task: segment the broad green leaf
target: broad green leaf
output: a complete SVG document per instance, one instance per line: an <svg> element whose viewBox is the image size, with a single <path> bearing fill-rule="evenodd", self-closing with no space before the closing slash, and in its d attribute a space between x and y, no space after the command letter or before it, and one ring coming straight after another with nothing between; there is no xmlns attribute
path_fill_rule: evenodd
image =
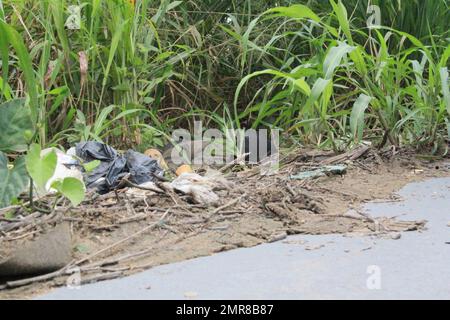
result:
<svg viewBox="0 0 450 320"><path fill-rule="evenodd" d="M0 105L0 126L1 130L0 139L0 151L11 151L22 152L27 149L27 142L24 133L27 130L33 129L31 115L29 107L25 106L25 99L15 99Z"/></svg>
<svg viewBox="0 0 450 320"><path fill-rule="evenodd" d="M301 114L308 112L311 107L317 102L322 94L330 84L330 82L332 86L332 81L329 79L318 78L314 84L312 90L311 89L311 94L308 99L305 105Z"/></svg>
<svg viewBox="0 0 450 320"><path fill-rule="evenodd" d="M33 65L28 51L20 34L12 27L0 20L0 49L2 61L3 76L4 83L6 83L8 70L8 61L9 47L6 43L10 43L15 50L17 55L20 68L23 72L27 87L27 92L30 98L31 117L34 122L37 120L38 114L38 103L37 82L34 73Z"/></svg>
<svg viewBox="0 0 450 320"><path fill-rule="evenodd" d="M168 11L175 9L175 8L183 3L183 1L174 1L170 3L169 4L167 8L167 12Z"/></svg>
<svg viewBox="0 0 450 320"><path fill-rule="evenodd" d="M357 46L355 49L348 53L350 58L354 63L358 71L361 75L365 75L367 72L367 68L364 59L363 54L364 50L361 46Z"/></svg>
<svg viewBox="0 0 450 320"><path fill-rule="evenodd" d="M355 140L360 141L362 140L364 125L364 115L366 110L371 102L372 98L362 93L355 102L351 113L350 120L350 126L352 134Z"/></svg>
<svg viewBox="0 0 450 320"><path fill-rule="evenodd" d="M296 4L297 5L292 5L288 7L280 6L282 7L277 7L270 9L263 13L263 15L270 14L269 18L270 17L284 17L296 19L309 19L317 23L321 23L334 37L338 37L338 33L335 28L327 24L322 23L320 17L315 14L311 9L304 5Z"/></svg>
<svg viewBox="0 0 450 320"><path fill-rule="evenodd" d="M279 77L287 79L291 79L291 75L275 70L270 69L266 69L266 70L257 71L250 74L244 77L239 83L235 93L234 102L234 111L236 119L237 124L239 125L239 120L237 107L239 95L242 89L247 82L251 79L258 76L265 75L271 75L275 77Z"/></svg>
<svg viewBox="0 0 450 320"><path fill-rule="evenodd" d="M332 79L334 74L335 69L340 65L342 60L345 56L353 51L356 48L345 43L340 43L339 45L331 48L328 53L323 64L323 71L325 79Z"/></svg>
<svg viewBox="0 0 450 320"><path fill-rule="evenodd" d="M304 79L305 78L301 78L294 81L294 85L300 90L308 96L310 96L311 92L311 88L310 87Z"/></svg>
<svg viewBox="0 0 450 320"><path fill-rule="evenodd" d="M236 108L239 96L242 89L247 82L251 79L258 76L265 75L271 75L275 77L279 77L288 80L293 81L298 78L309 75L314 73L314 70L309 68L304 68L296 70L294 74L286 73L272 69L268 69L254 72L244 77L240 82L236 90L234 100L234 104Z"/></svg>
<svg viewBox="0 0 450 320"><path fill-rule="evenodd" d="M70 200L73 206L77 206L79 204L84 200L85 194L85 187L83 182L76 178L70 177L65 177L62 181L58 180L54 181L51 187L55 189L59 192L64 196Z"/></svg>
<svg viewBox="0 0 450 320"><path fill-rule="evenodd" d="M41 147L37 144L32 144L26 156L26 167L29 174L38 188L40 189L44 189L47 182L53 175L55 171L57 163L57 155L53 150L41 157Z"/></svg>
<svg viewBox="0 0 450 320"><path fill-rule="evenodd" d="M448 45L446 49L442 55L438 66L440 70L440 68L444 68L447 64L447 62L450 57L450 45Z"/></svg>
<svg viewBox="0 0 450 320"><path fill-rule="evenodd" d="M330 2L333 8L335 14L338 20L339 24L347 39L350 44L353 45L353 40L350 29L350 24L349 24L347 11L341 0L339 0L337 4L334 0L330 0Z"/></svg>
<svg viewBox="0 0 450 320"><path fill-rule="evenodd" d="M101 132L107 118L110 113L117 107L113 105L110 105L110 106L103 108L99 115L96 119L93 129L94 134L96 135L100 135Z"/></svg>
<svg viewBox="0 0 450 320"><path fill-rule="evenodd" d="M268 10L263 14L269 14L271 13L276 15L274 16L282 16L297 19L306 19L304 18L310 19L316 22L320 22L320 19L311 9L304 5L296 4L298 5L294 5L287 7L276 7Z"/></svg>
<svg viewBox="0 0 450 320"><path fill-rule="evenodd" d="M18 158L11 167L8 163L7 156L0 151L0 208L10 205L11 201L19 196L27 187L29 182L29 178L26 169L25 164L24 157Z"/></svg>
<svg viewBox="0 0 450 320"><path fill-rule="evenodd" d="M407 39L415 46L423 51L428 59L431 61L429 62L433 61L433 56L431 52L428 47L424 45L421 41L412 35L406 32L404 32L388 27L380 27L377 29L383 29L388 30L394 33L396 33L403 37Z"/></svg>
<svg viewBox="0 0 450 320"><path fill-rule="evenodd" d="M333 93L333 82L331 81L330 80L328 84L323 91L322 96L321 103L322 107L321 114L324 119L325 119L328 113L328 107L330 103L331 98Z"/></svg>

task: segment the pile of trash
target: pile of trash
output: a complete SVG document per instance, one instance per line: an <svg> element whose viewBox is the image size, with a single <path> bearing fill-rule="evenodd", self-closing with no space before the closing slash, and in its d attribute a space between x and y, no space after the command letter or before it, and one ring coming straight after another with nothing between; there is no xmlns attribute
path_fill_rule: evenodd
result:
<svg viewBox="0 0 450 320"><path fill-rule="evenodd" d="M123 177L128 176L129 181L135 184L142 184L151 181L157 180L164 175L164 171L159 165L157 160L143 154L130 149L123 154L118 153L114 148L99 142L89 141L78 143L75 148L75 155L85 162L90 162L96 160L100 161L99 165L89 173L85 173L84 178L87 188L95 188L101 194L106 193L116 188ZM69 150L69 154L74 152Z"/></svg>
<svg viewBox="0 0 450 320"><path fill-rule="evenodd" d="M230 184L219 171L209 170L202 176L194 172L190 165L185 164L177 168L174 179L170 180L164 177L165 171L169 169L160 153L154 150L142 153L130 149L123 153L104 143L92 141L78 143L66 152L52 148L41 150L41 157L54 150L57 160L56 167L53 175L46 184L45 189L38 192L36 201L43 202L47 201L52 202L52 195L57 191L52 189L52 184L56 181L71 177L83 181L87 190L99 195L105 195L113 191L123 191L130 201L136 198L161 197L176 194L184 196L185 201L208 206L216 206L220 204L220 198L215 191L229 188ZM0 239L0 276L15 276L24 274L38 274L55 270L64 266L71 259L72 245L71 234L64 219L63 210L55 210L48 214L37 211L31 214L22 211L21 207L17 206L14 218L0 220L0 231L3 235ZM87 164L92 162L96 163L88 168Z"/></svg>
<svg viewBox="0 0 450 320"><path fill-rule="evenodd" d="M126 177L131 183L140 184L156 180L164 175L164 171L159 165L157 160L143 154L130 149L123 154L120 153L112 147L100 142L89 141L77 143L75 147L70 148L67 153L55 148L49 148L41 151L41 156L45 156L48 153L54 151L57 157L56 167L53 175L46 184L45 189L48 193L53 193L51 186L55 181L70 177L76 178L84 182L87 189L94 189L100 194L108 193L118 187L122 178ZM97 164L92 170L88 171L85 168L85 164L93 162L97 160ZM45 195L38 192L40 196Z"/></svg>
<svg viewBox="0 0 450 320"><path fill-rule="evenodd" d="M148 182L129 188L125 193L131 198L142 198L150 196L154 194L169 192L170 193L176 193L184 195L187 195L192 203L211 206L216 206L220 204L220 198L215 191L228 190L232 187L232 183L224 178L222 174L215 170L210 169L202 176L190 170L186 171L179 171L178 177L170 182L167 181L158 183Z"/></svg>
<svg viewBox="0 0 450 320"><path fill-rule="evenodd" d="M163 167L167 168L161 154L150 149L144 154L131 150L121 154L111 147L105 144L98 142L89 141L87 142L78 143L75 148L75 156L85 162L90 162L96 160L100 161L99 165L91 171L84 173L84 180L88 189L95 189L98 193L103 194L107 193L121 186L122 179L126 179L129 183L122 186L132 187L126 192L130 195L139 194L153 190L159 193L169 190L191 196L193 202L200 204L215 205L219 203L219 196L213 191L229 187L226 181L218 171L210 170L203 176L195 173L189 165L185 164L179 167L176 171L177 178L170 182L164 180L164 171ZM69 150L68 154L73 153L73 150Z"/></svg>

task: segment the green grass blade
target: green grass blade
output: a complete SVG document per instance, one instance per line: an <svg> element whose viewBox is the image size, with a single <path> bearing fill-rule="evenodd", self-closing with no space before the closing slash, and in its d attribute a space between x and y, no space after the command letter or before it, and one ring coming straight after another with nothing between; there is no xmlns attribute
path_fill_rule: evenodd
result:
<svg viewBox="0 0 450 320"><path fill-rule="evenodd" d="M353 138L358 142L362 140L364 125L364 118L365 112L371 102L372 98L362 93L355 102L351 113L350 120L350 127Z"/></svg>

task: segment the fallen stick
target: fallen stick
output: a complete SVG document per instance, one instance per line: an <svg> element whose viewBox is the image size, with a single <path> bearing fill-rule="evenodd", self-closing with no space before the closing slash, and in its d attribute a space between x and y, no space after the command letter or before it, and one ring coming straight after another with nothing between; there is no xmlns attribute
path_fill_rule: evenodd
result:
<svg viewBox="0 0 450 320"><path fill-rule="evenodd" d="M6 207L0 209L0 215L3 215L7 213L11 210L20 208L23 206L19 205L14 205Z"/></svg>
<svg viewBox="0 0 450 320"><path fill-rule="evenodd" d="M131 268L132 270L141 269L145 270L155 265L154 261L143 264L135 266Z"/></svg>
<svg viewBox="0 0 450 320"><path fill-rule="evenodd" d="M27 207L29 204L30 206L31 201L27 201L23 203L18 205L12 205L7 207L1 208L0 209L0 215L4 215L5 214L11 210L16 209ZM36 196L33 198L33 202L37 202L52 195L53 194L45 194L47 195L40 196Z"/></svg>
<svg viewBox="0 0 450 320"><path fill-rule="evenodd" d="M234 219L242 217L242 213L244 212L239 213L241 214L227 215L228 216L219 215L221 216L214 221L216 222L229 221Z"/></svg>
<svg viewBox="0 0 450 320"><path fill-rule="evenodd" d="M152 187L146 187L133 183L127 179L125 178L122 179L122 181L127 184L126 185L130 187L139 189L149 191L154 191L152 192L163 194L164 192L164 190L162 190L156 186L156 183L154 188Z"/></svg>
<svg viewBox="0 0 450 320"><path fill-rule="evenodd" d="M224 211L220 212L220 215L225 216L229 216L239 214L241 214L245 212L242 210L227 210L229 211Z"/></svg>
<svg viewBox="0 0 450 320"><path fill-rule="evenodd" d="M133 222L144 220L150 217L149 216L149 215L145 213L141 214L139 214L126 218L121 219L117 221L117 224L124 224L128 223Z"/></svg>
<svg viewBox="0 0 450 320"><path fill-rule="evenodd" d="M142 257L149 254L154 251L154 250L153 246L152 248L133 253L123 255L116 258L111 258L98 262L93 263L85 266L81 268L82 272L85 269L90 269L98 267L102 267L116 265L123 261L130 260L136 258Z"/></svg>
<svg viewBox="0 0 450 320"><path fill-rule="evenodd" d="M117 272L102 273L97 275L86 277L82 277L80 285L82 285L92 283L100 281L109 280L117 278L123 275L123 271L115 271Z"/></svg>
<svg viewBox="0 0 450 320"><path fill-rule="evenodd" d="M3 222L1 221L11 223L17 222L21 222L21 220L20 219L16 219L12 218L13 219L5 218L0 216L0 222Z"/></svg>
<svg viewBox="0 0 450 320"><path fill-rule="evenodd" d="M170 185L164 182L159 182L154 184L158 187L165 191L165 195L166 194L171 198L175 205L179 205L180 202L182 202L179 196L178 195Z"/></svg>
<svg viewBox="0 0 450 320"><path fill-rule="evenodd" d="M94 267L89 267L83 266L85 267L79 268L80 272L90 273L95 272L121 272L130 270L131 267L129 266L113 268L114 267L104 267L100 266Z"/></svg>
<svg viewBox="0 0 450 320"><path fill-rule="evenodd" d="M208 222L214 215L223 210L237 203L241 200L247 196L247 194L245 194L240 197L232 200L224 205L217 208L212 211L205 220L205 222Z"/></svg>
<svg viewBox="0 0 450 320"><path fill-rule="evenodd" d="M13 222L0 226L0 231L5 232L9 232L9 231L23 227L33 223L33 222L37 222L35 221L42 216L42 212L34 212L18 222Z"/></svg>
<svg viewBox="0 0 450 320"><path fill-rule="evenodd" d="M353 161L359 158L365 154L370 148L369 146L363 145L358 147L357 147L345 153L326 159L320 162L320 165L329 165L341 162L348 160L352 160Z"/></svg>
<svg viewBox="0 0 450 320"><path fill-rule="evenodd" d="M54 272L38 276L19 280L13 281L9 281L2 287L0 287L0 291L1 290L8 288L12 288L19 287L27 285L38 282L40 282L52 279L64 274L69 268L73 266L73 261L62 268Z"/></svg>
<svg viewBox="0 0 450 320"><path fill-rule="evenodd" d="M7 241L15 241L20 239L25 238L31 235L35 234L39 232L38 230L30 232L29 232L16 237L5 237L4 240Z"/></svg>
<svg viewBox="0 0 450 320"><path fill-rule="evenodd" d="M287 238L287 233L285 232L284 232L270 236L267 240L267 242L271 243L283 240Z"/></svg>

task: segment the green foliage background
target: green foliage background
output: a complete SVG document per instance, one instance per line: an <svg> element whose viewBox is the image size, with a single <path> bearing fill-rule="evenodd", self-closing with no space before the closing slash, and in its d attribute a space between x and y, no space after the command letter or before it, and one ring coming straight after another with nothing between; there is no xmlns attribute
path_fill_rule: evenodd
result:
<svg viewBox="0 0 450 320"><path fill-rule="evenodd" d="M445 154L449 131L448 68L450 16L448 0L348 0L343 2L320 0L269 0L265 1L235 0L170 1L166 0L0 0L0 43L1 61L0 103L18 97L26 97L35 126L35 140L43 146L60 145L66 147L76 141L92 139L104 141L122 147L132 146L138 149L162 145L171 128L182 127L190 128L194 120L204 120L208 126L278 127L300 142L341 149L356 141L368 139L380 144L413 145L433 153ZM81 7L81 29L71 31L65 25L70 4ZM366 25L369 5L380 6L383 29L368 29ZM305 14L305 8L312 10L319 20ZM272 8L290 9L267 12ZM87 59L87 69L83 65L84 55Z"/></svg>

